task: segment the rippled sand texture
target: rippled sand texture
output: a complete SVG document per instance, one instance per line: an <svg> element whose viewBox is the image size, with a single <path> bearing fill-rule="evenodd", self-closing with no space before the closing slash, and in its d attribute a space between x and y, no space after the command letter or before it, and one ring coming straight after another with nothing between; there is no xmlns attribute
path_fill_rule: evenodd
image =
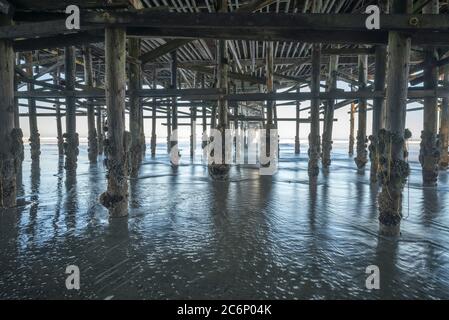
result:
<svg viewBox="0 0 449 320"><path fill-rule="evenodd" d="M165 145L160 145L157 159L145 158L139 179L130 182L130 217L108 221L107 211L98 204L97 197L106 187L105 171L103 165L90 166L87 161L87 146L81 146L77 176L68 178L58 161L56 145L43 145L40 164L31 165L28 153L23 168L23 189L18 208L0 213L0 298L63 298L67 299L86 298L100 299L111 298L164 299L168 298L243 299L273 298L279 299L357 298L449 298L449 186L447 173L441 173L438 188L422 188L420 166L417 160L418 145L412 145L410 186L405 191L402 237L398 240L382 239L377 234L378 226L376 206L377 187L369 185L369 171L358 175L353 159L347 156L347 146L334 145L332 169L327 175L321 173L316 187L309 185L307 173L307 146L302 144L301 157L294 156L292 145L281 145L280 171L273 177L260 177L255 166L233 167L230 182L214 182L209 179L199 150L193 165L188 157L188 148L184 147L183 165L175 172L170 167ZM81 291L68 291L65 287L65 268L73 263L81 270ZM381 274L381 290L370 291L365 288L365 267L378 264Z"/></svg>

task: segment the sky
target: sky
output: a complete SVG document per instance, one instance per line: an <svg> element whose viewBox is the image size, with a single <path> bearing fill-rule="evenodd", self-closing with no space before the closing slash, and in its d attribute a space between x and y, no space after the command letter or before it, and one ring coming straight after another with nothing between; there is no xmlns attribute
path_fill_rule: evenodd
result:
<svg viewBox="0 0 449 320"><path fill-rule="evenodd" d="M342 140L348 140L350 124L350 117L348 113L350 109L350 105L335 111L335 117L338 121L334 122L333 137L333 141ZM423 126L423 111L414 111L407 113L406 127L410 129L413 135L411 140L419 140L421 131ZM52 138L56 137L56 118L50 117L38 117L38 126L41 138ZM295 133L295 123L291 121L279 123L279 133L281 140L289 140L294 139ZM284 118L289 117L294 119L296 112L295 104L290 106L278 106L278 118ZM79 116L77 119L77 131L81 139L87 138L87 118ZM158 141L166 141L166 127L161 124L166 122L164 119L157 119L157 135ZM190 135L190 126L179 126L179 140L189 139ZM309 124L300 123L300 140L306 140L308 136L310 128ZM29 136L29 124L28 117L21 117L20 124L26 138ZM148 140L151 135L151 119L144 119L145 134ZM372 112L368 110L367 121L367 130L368 136L371 132L372 125ZM197 139L201 141L201 121L197 121ZM338 87L349 92L349 88L344 82L338 82ZM310 101L301 102L301 108L310 106ZM309 115L308 111L303 111L300 118L307 118ZM189 123L190 119L179 119L179 123ZM24 113L28 111L26 107L21 107L19 112ZM415 103L408 105L408 108L420 107ZM52 106L39 101L37 104L43 106ZM62 119L63 131L65 131L65 118ZM355 133L357 133L357 116L356 114L355 129ZM27 104L27 100L21 99L19 103ZM126 122L127 128L129 128L128 117L126 117ZM38 112L50 112L47 110L38 110ZM150 115L150 111L145 111L145 115ZM373 103L369 99L368 103ZM322 131L322 121L321 123L321 133Z"/></svg>

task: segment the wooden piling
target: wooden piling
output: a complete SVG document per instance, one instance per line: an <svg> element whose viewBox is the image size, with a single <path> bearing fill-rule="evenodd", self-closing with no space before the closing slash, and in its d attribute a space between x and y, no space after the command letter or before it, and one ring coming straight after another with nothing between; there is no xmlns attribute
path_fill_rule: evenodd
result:
<svg viewBox="0 0 449 320"><path fill-rule="evenodd" d="M367 155L368 157L367 148L367 132L366 134L367 126L367 99L359 99L358 108L358 119L357 144L356 149L357 153L356 155L355 162L359 170L364 169L367 162L368 162ZM360 55L359 58L358 68L359 74L359 90L363 91L367 85L367 75L368 71L367 60L367 55Z"/></svg>
<svg viewBox="0 0 449 320"><path fill-rule="evenodd" d="M69 95L66 98L66 131L64 135L65 139L64 148L66 158L65 167L68 172L77 168L77 157L79 152L78 148L79 144L79 137L76 131L76 97ZM65 47L65 82L67 91L71 91L75 90L76 76L76 59L75 46Z"/></svg>
<svg viewBox="0 0 449 320"><path fill-rule="evenodd" d="M370 155L369 155L371 163L370 178L371 183L376 183L379 169L379 162L378 139L380 129L385 127L383 116L385 107L385 98L377 98L373 100L372 135L369 137L370 143L369 149ZM387 54L387 50L386 46L379 46L376 47L375 58L375 81L374 85L376 91L384 91L385 89L386 70Z"/></svg>
<svg viewBox="0 0 449 320"><path fill-rule="evenodd" d="M55 105L56 118L57 136L58 152L60 156L64 154L64 142L62 124L62 120L60 106L61 106L59 98L57 98L54 107ZM58 67L56 72L54 73L53 74L53 84L58 85L60 84L60 68Z"/></svg>
<svg viewBox="0 0 449 320"><path fill-rule="evenodd" d="M262 141L265 145L265 155L266 159L273 159L272 153L277 153L277 150L271 150L271 138L270 131L276 129L276 113L275 102L272 100L266 100L266 122L264 126L265 128L265 136L261 136ZM274 42L267 42L266 47L266 87L267 93L274 93L275 89L274 88ZM267 167L271 164L269 163L262 164Z"/></svg>
<svg viewBox="0 0 449 320"><path fill-rule="evenodd" d="M228 178L230 167L230 165L225 162L227 148L225 138L225 130L229 128L228 117L228 103L226 99L219 97L216 108L212 115L211 129L215 125L215 111L219 119L215 128L215 129L219 131L222 139L221 148L221 158L216 162L216 158L209 164L208 169L210 175L213 179L224 180ZM229 91L228 86L228 72L229 68L228 61L228 45L227 41L222 39L217 41L217 52L216 56L217 62L216 72L217 78L217 88L222 90L227 95ZM227 0L219 0L217 3L217 12L228 12L228 5Z"/></svg>
<svg viewBox="0 0 449 320"><path fill-rule="evenodd" d="M172 107L169 103L166 108L166 120L167 138L167 153L170 153L171 146L171 142L170 140L172 133ZM169 85L170 87L172 86L170 85Z"/></svg>
<svg viewBox="0 0 449 320"><path fill-rule="evenodd" d="M445 97L442 101L440 116L440 129L439 133L440 153L439 168L442 170L447 170L449 163L449 156L448 152L449 142L449 98ZM447 64L444 68L444 86L449 86L449 67Z"/></svg>
<svg viewBox="0 0 449 320"><path fill-rule="evenodd" d="M295 131L295 154L300 154L300 120L299 122L300 116L300 109L301 103L297 99L296 104L296 112ZM299 93L300 91L300 89L299 84L296 92Z"/></svg>
<svg viewBox="0 0 449 320"><path fill-rule="evenodd" d="M190 110L191 117L190 128L191 133L190 136L190 157L193 158L195 154L196 144L196 129L197 115L197 111L196 107L191 107ZM196 74L195 77L195 88L196 86L196 81L198 74Z"/></svg>
<svg viewBox="0 0 449 320"><path fill-rule="evenodd" d="M19 98L15 96L14 97L14 127L16 128L20 128L20 115L19 102ZM17 92L18 90L19 78L16 72L14 75L14 91ZM19 54L15 54L14 61L15 59L15 66L16 66L20 63Z"/></svg>
<svg viewBox="0 0 449 320"><path fill-rule="evenodd" d="M144 110L143 106L142 99L143 98L139 97L139 102L140 100L139 107L139 118L140 138L140 142L142 154L141 155L143 160L145 157L147 147L146 144L145 127L144 114ZM142 74L139 79L140 79L140 83L139 88L143 87L142 86ZM141 65L139 69L141 73Z"/></svg>
<svg viewBox="0 0 449 320"><path fill-rule="evenodd" d="M97 142L98 151L98 155L102 155L103 154L104 144L103 145L104 138L105 132L104 134L103 121L103 110L102 105L98 104L96 107L96 128L98 141ZM94 81L95 79L95 86L100 86L100 73L99 71L95 73Z"/></svg>
<svg viewBox="0 0 449 320"><path fill-rule="evenodd" d="M234 158L236 159L238 151L237 148L238 148L237 144L239 132L239 122L238 118L239 114L239 103L236 101L235 101L232 106L234 119L233 123L234 133L233 141L234 149L234 153L235 157ZM233 85L233 91L236 95L237 91L237 87L235 83Z"/></svg>
<svg viewBox="0 0 449 320"><path fill-rule="evenodd" d="M40 135L38 129L37 119L36 104L36 100L33 98L28 99L29 122L30 138L29 136L31 159L34 160L38 160L41 154L40 147ZM26 71L29 77L32 78L34 73L33 66L33 52L25 52L25 61L28 66ZM34 84L28 82L27 86L28 92L34 92Z"/></svg>
<svg viewBox="0 0 449 320"><path fill-rule="evenodd" d="M351 104L350 113L350 126L349 145L349 152L348 152L350 156L353 156L354 152L355 136L354 134L355 130L355 119L356 105L353 101Z"/></svg>
<svg viewBox="0 0 449 320"><path fill-rule="evenodd" d="M436 96L432 97L426 97L424 101L423 126L423 130L421 134L421 145L419 159L422 166L422 170L423 184L429 186L437 185L438 173L439 150L437 138L438 124L438 100ZM424 49L424 88L428 90L435 90L438 86L438 68L435 63L438 59L438 54L436 48L429 46ZM438 0L433 0L423 8L423 14L438 14Z"/></svg>
<svg viewBox="0 0 449 320"><path fill-rule="evenodd" d="M89 98L91 99L87 99L87 112L88 134L88 156L90 163L96 163L98 154L98 142L97 133L95 125L95 108L93 99ZM93 72L92 63L92 55L90 47L83 47L84 71L84 75L85 85L92 87L94 86Z"/></svg>
<svg viewBox="0 0 449 320"><path fill-rule="evenodd" d="M171 136L169 137L170 153L172 156L173 154L175 158L179 155L178 148L178 116L177 97L172 97L171 116L171 127L172 125ZM177 89L178 74L177 69L177 50L171 51L171 82L170 89ZM171 159L172 165L177 165L177 160ZM174 152L174 154L171 153Z"/></svg>
<svg viewBox="0 0 449 320"><path fill-rule="evenodd" d="M312 44L312 71L311 84L310 86L313 97L311 101L311 114L310 133L308 138L309 142L309 146L308 155L309 155L308 170L309 177L317 177L319 173L319 163L321 150L320 133L320 122L319 118L320 110L320 101L319 97L320 87L321 54L321 44Z"/></svg>
<svg viewBox="0 0 449 320"><path fill-rule="evenodd" d="M207 111L206 107L205 102L203 102L202 111L202 148L203 150L206 148L207 144ZM205 87L205 79L204 74L201 74L201 88L204 89Z"/></svg>
<svg viewBox="0 0 449 320"><path fill-rule="evenodd" d="M17 132L14 125L14 53L11 42L4 40L0 40L0 208L8 208L16 206L16 195L17 191L16 180L16 161L20 151L17 142ZM4 17L0 17L0 25L4 24Z"/></svg>
<svg viewBox="0 0 449 320"><path fill-rule="evenodd" d="M379 145L380 161L382 168L379 177L382 184L382 189L378 197L380 230L381 235L396 236L400 234L400 224L402 217L402 193L409 174L409 165L404 159L404 143L407 137L405 127L408 81L409 73L409 65L411 46L411 40L407 34L403 34L399 32L394 31L389 32L388 47L388 67L386 97L386 113L387 117L386 128L380 130L379 139ZM394 0L392 13L403 13L407 12L407 3L402 0Z"/></svg>
<svg viewBox="0 0 449 320"><path fill-rule="evenodd" d="M108 175L108 184L107 191L100 196L100 203L109 210L110 217L120 217L128 215L128 193L127 170L127 152L129 148L129 135L125 131L125 116L126 66L126 33L125 29L114 27L109 27L105 29L105 54L106 76L105 80L108 121L107 139L105 141L105 152L108 157L107 161Z"/></svg>
<svg viewBox="0 0 449 320"><path fill-rule="evenodd" d="M324 123L323 135L322 139L323 141L322 145L323 150L322 155L322 164L323 168L328 168L331 163L331 153L333 141L332 140L333 125L334 119L334 110L335 100L331 99L327 101L325 106ZM332 55L330 58L328 79L327 80L327 88L329 92L334 92L337 88L337 79L338 61L339 57L336 55Z"/></svg>
<svg viewBox="0 0 449 320"><path fill-rule="evenodd" d="M157 132L156 127L157 123L156 121L157 111L156 98L153 98L152 103L153 103L152 108L152 122L151 143L151 157L155 157L156 153L157 137ZM157 89L157 71L155 67L153 70L153 89Z"/></svg>
<svg viewBox="0 0 449 320"><path fill-rule="evenodd" d="M14 157L15 155L15 165L16 173L17 185L20 185L22 180L22 165L24 158L25 153L23 139L23 132L20 127L20 114L19 101L18 97L14 96L14 139L13 139L16 144L14 148L15 152ZM14 75L14 92L18 92L18 86L19 80L16 72ZM20 55L16 53L14 58L16 67L20 60Z"/></svg>
<svg viewBox="0 0 449 320"><path fill-rule="evenodd" d="M137 177L143 155L142 141L141 116L141 111L142 107L141 102L141 98L135 93L141 89L141 64L136 62L136 61L140 55L140 45L141 47L140 39L134 38L130 38L128 41L128 55L132 58L129 64L129 84L128 89L130 93L129 99L130 103L129 114L129 125L131 136L131 144L129 152L129 169L131 177Z"/></svg>

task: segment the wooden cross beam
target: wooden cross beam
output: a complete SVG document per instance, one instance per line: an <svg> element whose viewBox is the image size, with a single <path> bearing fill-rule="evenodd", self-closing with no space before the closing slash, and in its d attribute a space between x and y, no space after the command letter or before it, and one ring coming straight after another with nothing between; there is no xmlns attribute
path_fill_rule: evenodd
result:
<svg viewBox="0 0 449 320"><path fill-rule="evenodd" d="M225 99L229 101L289 101L294 100L303 101L310 100L315 97L309 92L254 93L224 94L223 90L211 88L213 89L146 89L138 90L134 93L141 97L149 97L153 98L162 97L178 97L187 100L214 100ZM92 88L81 91L36 91L32 92L24 91L20 91L15 93L16 98L59 98L74 97L79 99L84 98L93 98L104 97L104 90L96 88ZM347 91L337 90L328 92L320 92L318 98L322 100L339 99L343 100L354 99L368 99L381 98L385 97L385 92L381 91L362 90L356 91ZM408 95L408 99L417 99L429 97L449 97L449 88L439 88L432 90L409 88ZM128 97L131 92L127 92Z"/></svg>
<svg viewBox="0 0 449 320"><path fill-rule="evenodd" d="M365 25L366 14L281 14L223 13L172 13L138 10L126 12L83 12L81 16L81 30L77 33L98 29L102 29L108 26L119 26L128 28L128 35L134 35L160 37L176 37L224 39L297 41L313 43L317 42L326 43L367 43L382 44L387 43L388 31L400 31L409 34L415 44L447 45L447 39L449 35L449 19L444 15L419 15L395 14L381 15L382 26L381 30L366 30ZM67 35L74 32L65 28L65 20L56 20L36 23L26 23L13 26L6 26L0 27L0 39L8 39L46 37L61 35Z"/></svg>

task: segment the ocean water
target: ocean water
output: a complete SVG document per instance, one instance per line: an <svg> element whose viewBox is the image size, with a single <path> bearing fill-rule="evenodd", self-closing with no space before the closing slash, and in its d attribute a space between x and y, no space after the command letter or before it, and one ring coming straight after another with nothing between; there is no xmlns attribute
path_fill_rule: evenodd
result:
<svg viewBox="0 0 449 320"><path fill-rule="evenodd" d="M106 188L105 169L101 161L96 165L88 165L86 144L81 144L77 176L66 175L54 144L43 144L40 163L31 163L27 146L18 208L0 211L0 299L168 299L173 298L226 299L376 299L449 298L449 190L448 173L441 171L438 187L422 188L420 166L417 159L419 145L411 144L410 164L412 169L409 183L404 191L404 215L401 238L391 239L379 237L376 202L378 186L369 184L369 169L358 173L352 157L348 156L346 143L335 143L333 153L333 162L328 173L321 172L316 184L309 184L307 172L307 146L303 143L300 156L293 155L293 144L282 144L278 172L273 176L260 176L258 168L253 165L232 166L229 182L210 180L199 148L194 160L190 160L187 145L181 145L182 165L176 170L171 169L164 144L158 145L158 154L154 160L148 154L143 162L139 178L130 180L130 210L129 217L109 220L107 212L96 200ZM80 271L81 290L66 290L66 270L68 265L77 265ZM380 290L368 290L365 285L369 265L378 265L380 272Z"/></svg>

